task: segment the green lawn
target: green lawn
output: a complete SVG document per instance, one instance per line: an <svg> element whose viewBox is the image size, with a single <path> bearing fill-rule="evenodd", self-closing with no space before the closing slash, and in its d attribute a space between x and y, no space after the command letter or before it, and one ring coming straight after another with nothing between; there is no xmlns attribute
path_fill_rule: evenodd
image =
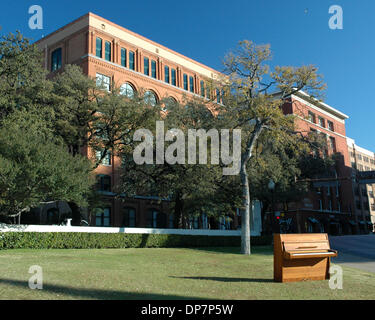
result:
<svg viewBox="0 0 375 320"><path fill-rule="evenodd" d="M0 251L0 299L375 299L375 274L344 267L344 275L343 290L331 290L328 285L328 281L318 281L281 284L273 282L273 256L271 247L258 247L253 249L253 254L249 257L240 255L237 248L193 249L128 249L54 250L14 250ZM32 290L28 288L29 268L32 264L43 267L44 285L43 290Z"/></svg>

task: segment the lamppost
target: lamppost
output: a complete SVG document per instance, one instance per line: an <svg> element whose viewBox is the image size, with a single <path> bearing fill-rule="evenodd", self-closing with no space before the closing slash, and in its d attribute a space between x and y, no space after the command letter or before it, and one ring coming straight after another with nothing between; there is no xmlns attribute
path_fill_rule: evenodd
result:
<svg viewBox="0 0 375 320"><path fill-rule="evenodd" d="M271 219L272 233L276 233L279 231L279 227L275 225L275 206L274 199L275 183L272 178L269 182L268 184L268 188L272 193L272 215Z"/></svg>

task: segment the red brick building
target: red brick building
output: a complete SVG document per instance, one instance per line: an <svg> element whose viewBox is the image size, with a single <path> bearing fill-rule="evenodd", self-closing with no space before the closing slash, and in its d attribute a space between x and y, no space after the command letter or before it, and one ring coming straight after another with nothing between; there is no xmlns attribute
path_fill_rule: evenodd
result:
<svg viewBox="0 0 375 320"><path fill-rule="evenodd" d="M355 205L354 201L350 158L348 150L345 126L345 122L349 117L338 110L324 103L311 98L303 92L299 92L288 99L283 108L285 114L295 114L297 118L296 126L298 131L307 134L314 131L325 135L328 143L328 148L327 152L329 155L336 154L336 162L334 170L334 175L329 177L318 177L314 180L312 189L306 197L297 203L290 203L287 210L283 210L284 216L281 220L288 222L295 232L327 232L331 234L355 234L359 232L358 226L362 218L356 215Z"/></svg>
<svg viewBox="0 0 375 320"><path fill-rule="evenodd" d="M92 13L89 13L50 34L36 43L44 51L45 59L45 68L51 72L49 76L61 71L66 64L75 64L81 66L85 74L96 79L110 90L111 86L115 84L121 87L123 94L130 96L136 91L144 90L150 104L169 97L181 102L184 96L203 96L208 93L204 88L204 81L208 79L214 79L219 75L217 71L111 22ZM119 181L120 177L121 159L111 154L103 162L95 172L100 176L102 192L107 201L107 205L103 208L103 213L99 214L91 220L91 225L106 226L153 227L166 228L173 227L173 217L168 212L168 202L164 201L160 204L155 197L140 197L136 199L127 199L125 203L114 199L113 188ZM216 222L204 217L198 220L192 221L192 227L209 228L229 228L229 224Z"/></svg>

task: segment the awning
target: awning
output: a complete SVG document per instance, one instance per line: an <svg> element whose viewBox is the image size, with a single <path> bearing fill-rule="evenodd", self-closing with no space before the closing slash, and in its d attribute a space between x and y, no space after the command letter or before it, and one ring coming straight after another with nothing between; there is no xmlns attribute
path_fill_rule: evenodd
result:
<svg viewBox="0 0 375 320"><path fill-rule="evenodd" d="M354 222L356 221L350 220L349 220L349 223L354 226L358 225Z"/></svg>
<svg viewBox="0 0 375 320"><path fill-rule="evenodd" d="M313 223L319 223L319 221L314 218L310 217L307 219L309 220Z"/></svg>
<svg viewBox="0 0 375 320"><path fill-rule="evenodd" d="M359 221L360 224L364 225L366 223L363 221Z"/></svg>
<svg viewBox="0 0 375 320"><path fill-rule="evenodd" d="M367 224L372 225L373 225L373 223L369 221L367 221Z"/></svg>

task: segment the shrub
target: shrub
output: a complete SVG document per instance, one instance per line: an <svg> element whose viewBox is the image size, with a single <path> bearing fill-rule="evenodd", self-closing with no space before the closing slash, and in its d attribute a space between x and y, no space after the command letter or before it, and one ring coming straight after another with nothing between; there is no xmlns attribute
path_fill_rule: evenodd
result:
<svg viewBox="0 0 375 320"><path fill-rule="evenodd" d="M100 233L48 233L26 232L8 232L4 233L0 233L0 249L89 249L94 248L98 249L109 248L166 248L183 247L187 248L192 247L223 247L240 246L241 240L240 236L206 236L184 235L160 234L122 234ZM270 236L251 237L251 245L271 245L272 239Z"/></svg>

